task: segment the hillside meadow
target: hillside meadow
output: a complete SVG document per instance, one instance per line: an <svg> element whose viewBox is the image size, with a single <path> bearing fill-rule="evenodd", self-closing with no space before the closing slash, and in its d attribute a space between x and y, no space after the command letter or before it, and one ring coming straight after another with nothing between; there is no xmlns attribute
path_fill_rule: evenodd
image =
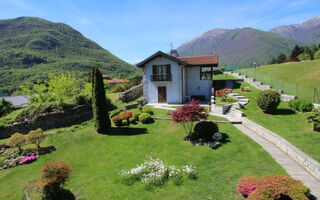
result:
<svg viewBox="0 0 320 200"><path fill-rule="evenodd" d="M258 81L262 81L263 84L270 85L277 89L284 89L285 93L296 95L301 99L304 99L310 101L314 101L314 88L316 87L319 94L320 94L320 59L318 60L304 61L298 62L286 63L280 64L268 65L261 67L257 67L257 69L251 68L239 70L235 71L249 76L250 77L255 77ZM316 102L319 103L320 99L316 98Z"/></svg>

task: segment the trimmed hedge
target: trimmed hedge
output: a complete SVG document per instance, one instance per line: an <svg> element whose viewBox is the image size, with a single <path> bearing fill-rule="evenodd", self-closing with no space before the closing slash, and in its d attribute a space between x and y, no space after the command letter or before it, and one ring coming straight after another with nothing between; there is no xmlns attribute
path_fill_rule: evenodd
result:
<svg viewBox="0 0 320 200"><path fill-rule="evenodd" d="M264 90L266 91L261 91L256 98L257 104L264 112L269 113L270 113L276 110L281 101L280 95L277 91L273 90Z"/></svg>
<svg viewBox="0 0 320 200"><path fill-rule="evenodd" d="M200 121L195 125L194 130L195 135L197 138L206 139L211 139L214 133L218 132L219 130L217 124L211 121Z"/></svg>
<svg viewBox="0 0 320 200"><path fill-rule="evenodd" d="M139 115L139 122L144 123L145 124L153 122L152 121L151 115L147 113L143 113Z"/></svg>
<svg viewBox="0 0 320 200"><path fill-rule="evenodd" d="M305 112L311 112L313 110L314 106L311 102L305 101L306 100L293 99L288 102L289 107L294 110L296 111Z"/></svg>

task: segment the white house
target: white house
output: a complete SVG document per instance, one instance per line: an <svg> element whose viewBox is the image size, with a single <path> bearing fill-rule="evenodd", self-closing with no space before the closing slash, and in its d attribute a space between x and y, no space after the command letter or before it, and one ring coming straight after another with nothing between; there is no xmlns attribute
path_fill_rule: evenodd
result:
<svg viewBox="0 0 320 200"><path fill-rule="evenodd" d="M212 78L214 73L218 68L218 56L215 55L205 56L179 57L173 56L159 51L137 64L138 67L142 68L143 72L143 89L144 97L148 103L168 103L170 104L183 103L192 99L197 99L208 102L210 100L212 84Z"/></svg>

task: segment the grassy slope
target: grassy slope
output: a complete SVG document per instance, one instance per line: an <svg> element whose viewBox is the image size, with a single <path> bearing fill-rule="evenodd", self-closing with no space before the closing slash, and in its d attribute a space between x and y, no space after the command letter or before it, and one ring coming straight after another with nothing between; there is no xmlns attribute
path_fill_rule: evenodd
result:
<svg viewBox="0 0 320 200"><path fill-rule="evenodd" d="M283 80L288 83L293 84L298 84L298 92L299 98L306 99L310 101L313 100L313 91L314 87L317 87L320 93L320 60L312 60L314 61L301 62L289 63L281 64L269 65L262 67L256 69L256 72L264 76L268 76L274 79ZM250 69L243 70L246 71L252 71L251 76L254 76L254 68ZM280 84L280 88L282 87Z"/></svg>
<svg viewBox="0 0 320 200"><path fill-rule="evenodd" d="M45 145L54 145L58 150L50 155L42 156L39 160L29 165L20 166L9 170L0 171L0 199L20 199L27 182L35 180L39 177L38 171L44 166L45 162L53 160L62 160L73 163L73 173L70 180L66 186L80 199L207 199L211 197L216 200L227 199L239 199L236 190L236 183L243 176L254 175L259 176L267 174L286 174L283 169L258 145L229 124L220 124L220 131L229 135L230 142L225 144L217 150L213 150L205 146L194 146L182 140L185 134L179 125L175 125L167 121L157 121L153 124L131 126L131 128L146 128L148 133L131 136L111 136L95 134L91 125L83 126L75 130L49 136L45 141ZM153 191L146 191L141 183L137 183L131 186L127 186L121 183L121 178L118 174L118 170L131 168L143 161L147 154L156 153L165 163L180 166L187 164L193 164L199 172L199 179L195 181L188 180L181 186L176 186L171 182ZM156 110L157 115L165 115L166 111Z"/></svg>
<svg viewBox="0 0 320 200"><path fill-rule="evenodd" d="M305 115L301 113L297 113L293 114L289 108L287 102L281 102L279 109L280 110L279 114L272 115L263 113L256 103L255 98L260 91L252 87L245 83L242 83L242 86L247 86L251 88L253 92L243 93L238 89L234 90L250 99L250 104L246 105L244 111L247 117L268 129L276 133L286 139L301 150L319 162L320 162L320 134L312 130L312 125L306 121Z"/></svg>

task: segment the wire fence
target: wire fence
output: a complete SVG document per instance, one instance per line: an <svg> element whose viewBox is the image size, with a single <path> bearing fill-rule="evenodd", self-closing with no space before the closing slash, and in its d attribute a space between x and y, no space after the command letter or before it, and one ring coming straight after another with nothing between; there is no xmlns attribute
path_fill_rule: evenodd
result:
<svg viewBox="0 0 320 200"><path fill-rule="evenodd" d="M265 85L270 85L273 87L272 88L281 90L285 94L294 95L298 97L298 99L301 99L309 101L315 103L320 104L320 98L319 91L317 87L307 87L303 85L289 83L283 80L277 79L271 76L265 75L266 74L256 72L256 70L242 70L246 68L233 67L231 71L236 71L243 75L246 75L247 77L254 78L256 81L261 82ZM253 68L251 67L246 67L249 68Z"/></svg>

